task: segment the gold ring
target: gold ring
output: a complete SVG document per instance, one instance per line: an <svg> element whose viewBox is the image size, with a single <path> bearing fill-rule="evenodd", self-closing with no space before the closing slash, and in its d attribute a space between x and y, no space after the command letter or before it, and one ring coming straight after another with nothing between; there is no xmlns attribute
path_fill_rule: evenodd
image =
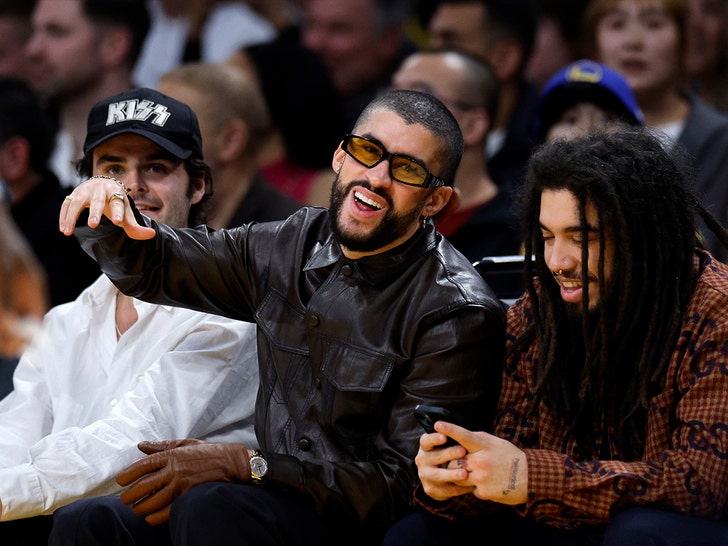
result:
<svg viewBox="0 0 728 546"><path fill-rule="evenodd" d="M558 271L554 272L554 276L556 276L557 277L562 275L563 273L563 269L559 269Z"/></svg>
<svg viewBox="0 0 728 546"><path fill-rule="evenodd" d="M121 193L114 193L110 196L109 201L109 203L114 200L119 200L124 201L125 197L125 195Z"/></svg>
<svg viewBox="0 0 728 546"><path fill-rule="evenodd" d="M66 195L64 199L68 201L72 201L73 199L74 198L70 195Z"/></svg>

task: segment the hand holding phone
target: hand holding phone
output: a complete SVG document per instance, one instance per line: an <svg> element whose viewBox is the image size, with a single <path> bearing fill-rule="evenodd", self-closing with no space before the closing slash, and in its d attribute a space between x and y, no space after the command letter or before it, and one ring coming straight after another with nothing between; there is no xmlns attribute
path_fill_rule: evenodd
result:
<svg viewBox="0 0 728 546"><path fill-rule="evenodd" d="M451 423L455 423L453 414L448 410L444 408L433 406L429 406L420 404L415 407L414 412L415 416L427 434L436 432L434 425L436 421L443 421ZM447 447L457 445L457 442L451 438L448 438L447 442L437 447Z"/></svg>

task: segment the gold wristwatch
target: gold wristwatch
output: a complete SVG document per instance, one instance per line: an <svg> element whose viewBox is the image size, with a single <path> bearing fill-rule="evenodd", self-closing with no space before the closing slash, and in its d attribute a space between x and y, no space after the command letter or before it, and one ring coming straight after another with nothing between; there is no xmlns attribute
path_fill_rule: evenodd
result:
<svg viewBox="0 0 728 546"><path fill-rule="evenodd" d="M268 464L263 454L260 450L254 450L249 459L250 473L251 471L250 482L254 484L261 484L268 471Z"/></svg>

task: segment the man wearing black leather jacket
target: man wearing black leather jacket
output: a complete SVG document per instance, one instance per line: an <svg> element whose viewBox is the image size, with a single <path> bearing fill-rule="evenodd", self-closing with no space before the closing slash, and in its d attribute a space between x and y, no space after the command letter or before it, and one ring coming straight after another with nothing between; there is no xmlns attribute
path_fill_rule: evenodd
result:
<svg viewBox="0 0 728 546"><path fill-rule="evenodd" d="M147 455L123 471L116 480L129 487L119 499L99 498L76 503L57 511L52 544L149 544L149 525L168 524L171 544L341 545L377 542L385 528L410 510L417 476L413 461L422 431L412 414L416 404L440 405L451 410L460 422L489 427L500 386L504 340L504 309L470 263L434 230L429 219L446 206L453 193L451 183L462 153L462 137L456 121L441 103L425 93L394 90L373 100L334 153L332 165L337 174L329 209L304 208L280 223L250 224L230 230L174 229L141 216L114 180L93 178L77 187L63 205L59 228L68 235L75 231L85 250L96 258L107 275L124 293L158 303L183 306L257 323L261 382L256 403L256 431L261 449L252 452L243 445L176 441L141 445Z"/></svg>

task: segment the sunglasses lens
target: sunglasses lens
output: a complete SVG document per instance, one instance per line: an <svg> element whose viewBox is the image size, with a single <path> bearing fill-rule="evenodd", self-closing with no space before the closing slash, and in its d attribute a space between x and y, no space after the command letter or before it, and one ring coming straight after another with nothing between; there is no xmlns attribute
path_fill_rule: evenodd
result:
<svg viewBox="0 0 728 546"><path fill-rule="evenodd" d="M407 184L418 185L423 185L427 177L427 170L421 165L408 158L399 156L394 156L391 161L391 174L394 179Z"/></svg>
<svg viewBox="0 0 728 546"><path fill-rule="evenodd" d="M368 167L372 167L381 159L384 154L383 150L375 144L367 140L357 137L350 137L348 141L346 151L359 162Z"/></svg>
<svg viewBox="0 0 728 546"><path fill-rule="evenodd" d="M358 162L369 168L374 167L388 154L390 164L390 174L393 179L402 183L417 186L423 186L428 179L429 174L426 168L416 161L405 156L397 154L389 154L378 144L362 137L349 135L344 143L344 150Z"/></svg>

